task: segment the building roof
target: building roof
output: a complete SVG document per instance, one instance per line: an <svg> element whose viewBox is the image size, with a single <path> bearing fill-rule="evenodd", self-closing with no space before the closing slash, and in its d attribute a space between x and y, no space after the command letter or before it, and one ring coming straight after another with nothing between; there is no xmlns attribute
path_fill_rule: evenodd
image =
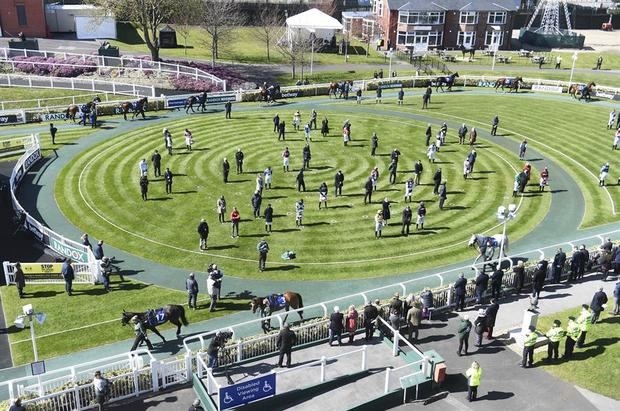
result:
<svg viewBox="0 0 620 411"><path fill-rule="evenodd" d="M314 8L290 17L286 19L286 25L290 28L326 29L341 30L343 27L339 21L317 9Z"/></svg>
<svg viewBox="0 0 620 411"><path fill-rule="evenodd" d="M517 11L520 6L520 0L437 0L433 1L425 0L388 0L389 10L414 11Z"/></svg>
<svg viewBox="0 0 620 411"><path fill-rule="evenodd" d="M373 15L375 14L371 11L344 11L346 12L342 12L342 18L363 18L368 17Z"/></svg>

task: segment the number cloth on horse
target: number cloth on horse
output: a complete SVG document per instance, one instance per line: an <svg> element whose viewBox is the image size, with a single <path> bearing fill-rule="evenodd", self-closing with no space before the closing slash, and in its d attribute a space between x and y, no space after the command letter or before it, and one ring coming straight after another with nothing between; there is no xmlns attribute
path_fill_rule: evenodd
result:
<svg viewBox="0 0 620 411"><path fill-rule="evenodd" d="M272 308L274 310L285 308L286 304L286 300L283 294L275 294L268 297L267 296L267 300L269 304Z"/></svg>
<svg viewBox="0 0 620 411"><path fill-rule="evenodd" d="M161 324L165 323L165 319L166 315L164 309L165 308L158 308L153 310L149 310L147 313L147 321L148 325L153 326L161 325Z"/></svg>

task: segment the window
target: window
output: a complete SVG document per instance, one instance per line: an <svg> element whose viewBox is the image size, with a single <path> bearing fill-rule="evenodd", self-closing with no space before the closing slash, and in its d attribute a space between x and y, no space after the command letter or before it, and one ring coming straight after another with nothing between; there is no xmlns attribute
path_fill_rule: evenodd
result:
<svg viewBox="0 0 620 411"><path fill-rule="evenodd" d="M429 31L431 32L424 31L410 32L398 31L397 44L403 45L426 44L429 46L441 46L443 38L443 32L439 31Z"/></svg>
<svg viewBox="0 0 620 411"><path fill-rule="evenodd" d="M444 12L414 12L400 11L399 14L399 22L405 24L444 24L445 14Z"/></svg>
<svg viewBox="0 0 620 411"><path fill-rule="evenodd" d="M16 5L16 8L18 20L18 24L21 26L27 26L27 21L26 10L25 5L21 4L22 5Z"/></svg>
<svg viewBox="0 0 620 411"><path fill-rule="evenodd" d="M458 38L457 43L459 46L462 45L468 47L469 47L475 44L476 34L476 32L471 31L473 32L459 32L458 34Z"/></svg>
<svg viewBox="0 0 620 411"><path fill-rule="evenodd" d="M506 23L506 19L507 13L505 12L489 12L488 19L488 24L504 24Z"/></svg>
<svg viewBox="0 0 620 411"><path fill-rule="evenodd" d="M503 45L504 33L503 31L488 31L486 32L485 41L485 45L488 46L494 45L501 46Z"/></svg>
<svg viewBox="0 0 620 411"><path fill-rule="evenodd" d="M383 0L375 0L374 5L374 10L375 14L381 17L383 16Z"/></svg>
<svg viewBox="0 0 620 411"><path fill-rule="evenodd" d="M460 15L460 24L477 24L478 22L478 13L476 12L467 11L465 12L461 12Z"/></svg>

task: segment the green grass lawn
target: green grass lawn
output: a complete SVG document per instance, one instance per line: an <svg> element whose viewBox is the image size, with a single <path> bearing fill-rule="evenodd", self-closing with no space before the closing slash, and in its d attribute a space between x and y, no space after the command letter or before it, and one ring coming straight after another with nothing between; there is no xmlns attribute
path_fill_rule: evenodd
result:
<svg viewBox="0 0 620 411"><path fill-rule="evenodd" d="M330 137L321 138L317 130L313 133L311 170L306 173L307 193L298 194L295 187L295 177L302 161L303 133L289 130L286 143L276 142L271 123L273 111L238 112L232 121L225 121L221 115L194 116L167 124L175 139L176 155L163 154L163 165L177 174L173 195L165 195L163 180L151 178L149 189L150 201L143 202L139 194L137 165L141 158L148 158L156 148L163 152L161 126L148 127L119 136L85 152L62 171L57 181L55 197L64 215L82 230L130 252L167 264L200 270L215 259L238 277L256 277L256 244L265 233L263 220L252 218L250 199L254 190L256 173L272 165L274 172L273 190L265 190L262 208L272 202L275 215L273 233L267 236L271 248L269 269L260 278L279 279L341 279L353 277L371 277L417 270L471 257L475 253L464 244L472 232L482 232L498 224L492 215L498 205L512 201L512 183L515 172L511 167L522 168L515 154L487 144L479 145L475 177L464 182L461 168L469 148L455 143L455 130L449 131L449 144L438 155L439 162L432 167L425 158L424 135L426 123L382 114L355 113L356 104L340 106L343 111L331 112L331 107L318 107L319 119L328 114L332 130ZM423 160L425 168L422 184L414 190L414 213L419 200L424 200L428 207L426 230L400 237L400 217L403 207L403 186L417 158ZM530 216L511 229L511 238L515 239L525 234L545 216L551 200L548 195L523 197L522 214ZM216 198L224 194L230 211L236 205L242 214L241 239L231 239L229 224L218 224L215 210ZM438 211L437 198L432 194L431 177L436 167L442 167L449 191L446 210ZM391 200L392 218L381 240L375 240L373 218L383 198ZM363 205L363 185L374 165L379 167L381 178L371 206ZM198 251L196 227L202 216L210 223L210 250L206 253ZM396 146L402 151L397 185L388 185L389 153ZM234 151L241 146L246 153L245 174L237 176L234 171ZM330 189L329 209L318 210L318 187L324 180ZM295 201L304 198L306 209L303 229L296 228L294 219ZM335 198L333 191L334 174L341 168L346 176L343 197ZM353 141L347 148L343 147L340 126L346 118L351 120ZM186 126L193 131L196 142L191 154L183 148L182 131ZM221 161L226 156L232 163L231 182L224 186L220 173ZM280 155L286 144L291 148L291 172L283 174ZM381 145L376 158L370 156L369 138L375 130L379 136ZM289 262L279 259L285 250L295 250L299 258ZM283 107L280 116L290 124L294 112ZM303 117L308 118L310 108L303 111ZM506 105L509 100L498 97Z"/></svg>
<svg viewBox="0 0 620 411"><path fill-rule="evenodd" d="M441 101L441 110L430 112L438 119L448 118L458 121L463 118L476 121L478 126L487 128L496 112L500 118L500 133L515 141L515 149L524 138L528 139L530 148L535 148L543 152L558 164L567 164L565 168L575 179L586 200L586 211L582 226L587 227L618 220L618 215L612 216L612 205L607 193L611 195L617 212L620 206L620 186L615 184L620 174L620 162L611 149L613 138L613 132L606 129L609 108L574 101L568 95L544 98L544 95L535 96L529 92L497 99L484 95L464 97L450 96ZM597 186L599 169L608 160L612 171L606 191ZM553 190L553 170L551 169L550 185ZM443 98L440 94L433 94L433 98Z"/></svg>
<svg viewBox="0 0 620 411"><path fill-rule="evenodd" d="M144 311L150 308L156 308L166 304L185 304L187 318L189 324L224 315L247 308L248 304L247 300L225 298L218 302L218 310L210 314L206 294L199 294L199 310L187 310L187 293L130 280L122 282L113 279L111 293L105 293L101 285L93 285L74 284L74 294L71 298L64 293L64 284L52 285L28 285L26 289L26 299L19 300L16 287L1 287L0 291L5 317L9 325L20 314L22 305L33 304L37 312L46 312L47 318L43 325L36 324L35 328L39 358L45 359L102 345L133 338L133 332L130 326L122 327L120 320L122 311ZM33 360L29 328L19 329L14 326L9 326L8 331L14 365L26 364ZM160 339L155 335L151 335L151 340L156 346ZM167 324L161 329L167 329L175 326Z"/></svg>
<svg viewBox="0 0 620 411"><path fill-rule="evenodd" d="M620 317L603 312L599 322L591 326L587 334L586 343L583 349L576 348L573 359L569 361L562 360L556 363L547 364L541 361L546 357L546 350L535 353L535 361L547 371L557 377L579 386L614 399L620 401L620 393L618 389L618 381L620 377L620 347L618 335L618 324L620 324ZM550 329L554 320L559 318L565 330L569 315L577 317L581 311L579 307L539 318L537 328L543 332ZM564 338L560 344L560 356L564 351Z"/></svg>
<svg viewBox="0 0 620 411"><path fill-rule="evenodd" d="M12 109L37 107L37 101L32 101L17 103L11 103L11 101L34 100L39 99L41 107L50 106L62 106L72 104L72 96L79 96L78 103L90 100L97 94L105 101L104 93L96 93L86 91L59 89L35 88L7 87L0 87L0 99L5 109ZM110 94L111 99L114 95Z"/></svg>
<svg viewBox="0 0 620 411"><path fill-rule="evenodd" d="M220 44L219 60L243 63L261 63L284 64L289 62L278 50L276 43L285 32L284 27L274 40L270 50L270 61L267 60L266 44L256 35L260 28L249 26L236 28L231 35L232 41ZM195 27L190 30L187 42L187 48L184 47L184 39L181 33L177 32L177 41L180 47L176 48L164 48L159 51L162 58L186 58L211 60L211 48L206 42L208 37L203 29ZM114 45L120 47L121 53L131 52L151 55L144 41L142 33L129 23L118 23L118 40L109 41ZM349 50L349 63L356 64L378 64L384 62L384 55L376 52L371 45L368 56L366 52L366 44L352 38ZM344 63L344 56L333 53L314 53L314 64L339 64ZM307 56L309 65L310 51Z"/></svg>

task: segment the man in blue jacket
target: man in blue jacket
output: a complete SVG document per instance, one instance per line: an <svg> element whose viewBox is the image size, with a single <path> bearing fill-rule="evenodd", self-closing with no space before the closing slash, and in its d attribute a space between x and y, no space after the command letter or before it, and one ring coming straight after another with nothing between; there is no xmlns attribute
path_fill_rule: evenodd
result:
<svg viewBox="0 0 620 411"><path fill-rule="evenodd" d="M72 283L74 279L74 271L71 258L67 258L63 264L61 271L63 277L65 282L65 290L70 297L72 294Z"/></svg>

